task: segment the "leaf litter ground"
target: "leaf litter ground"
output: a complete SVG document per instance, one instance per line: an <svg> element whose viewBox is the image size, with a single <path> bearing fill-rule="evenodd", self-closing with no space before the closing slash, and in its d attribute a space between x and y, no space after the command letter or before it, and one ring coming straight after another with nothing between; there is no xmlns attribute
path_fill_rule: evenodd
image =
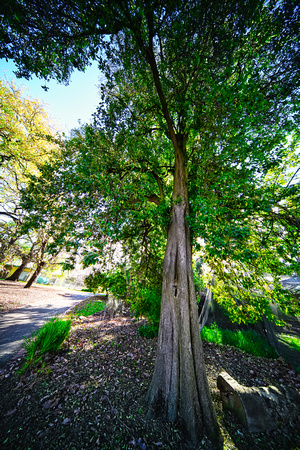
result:
<svg viewBox="0 0 300 450"><path fill-rule="evenodd" d="M146 339L137 334L142 321L134 322L127 308L122 313L111 319L103 312L87 317L75 318L69 338L57 354L47 356L45 362L21 375L17 372L24 363L24 351L15 356L0 372L0 447L4 449L183 449L193 448L175 425L148 419L145 398L153 371L157 339ZM210 388L224 438L224 449L243 449L259 450L263 449L284 450L300 449L300 420L271 432L250 434L236 420L229 412L223 412L216 380L219 373L224 369L241 384L252 386L285 384L296 389L300 389L300 378L291 367L281 359L273 360L252 357L231 347L223 347L203 342ZM198 449L211 449L209 442L204 438Z"/></svg>

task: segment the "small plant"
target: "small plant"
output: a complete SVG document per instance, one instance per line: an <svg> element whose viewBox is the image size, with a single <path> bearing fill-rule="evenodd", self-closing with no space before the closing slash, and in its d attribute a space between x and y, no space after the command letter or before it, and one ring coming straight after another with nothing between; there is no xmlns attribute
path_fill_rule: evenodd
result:
<svg viewBox="0 0 300 450"><path fill-rule="evenodd" d="M130 299L131 307L134 312L134 317L145 317L149 322L153 328L158 330L160 315L161 297L160 292L154 289L143 288L138 290L137 291L133 298Z"/></svg>
<svg viewBox="0 0 300 450"><path fill-rule="evenodd" d="M139 328L138 333L139 335L150 339L156 337L158 334L158 329L159 327L157 323L153 324L148 324L144 325Z"/></svg>
<svg viewBox="0 0 300 450"><path fill-rule="evenodd" d="M280 334L280 339L287 343L290 347L300 352L300 338L297 338L299 337L284 334Z"/></svg>
<svg viewBox="0 0 300 450"><path fill-rule="evenodd" d="M104 310L106 306L105 303L99 300L95 301L92 300L82 305L78 305L78 307L75 307L74 311L76 316L86 316L84 317L100 312Z"/></svg>
<svg viewBox="0 0 300 450"><path fill-rule="evenodd" d="M201 276L195 270L194 272L194 280L195 288L196 292L200 292L205 290L206 288L206 286Z"/></svg>
<svg viewBox="0 0 300 450"><path fill-rule="evenodd" d="M22 373L30 364L35 364L41 360L46 353L50 352L54 352L58 350L67 337L70 331L72 322L71 319L67 320L63 320L57 317L53 317L47 322L36 332L32 332L32 338L24 338L24 345L26 352L26 359L27 361L21 371Z"/></svg>
<svg viewBox="0 0 300 450"><path fill-rule="evenodd" d="M216 323L214 323L209 327L204 327L201 333L202 339L221 345L227 345L232 346L251 354L255 356L259 356L267 358L276 358L277 354L271 345L259 334L251 330L247 331L243 330L234 331L228 330L224 330L218 327Z"/></svg>

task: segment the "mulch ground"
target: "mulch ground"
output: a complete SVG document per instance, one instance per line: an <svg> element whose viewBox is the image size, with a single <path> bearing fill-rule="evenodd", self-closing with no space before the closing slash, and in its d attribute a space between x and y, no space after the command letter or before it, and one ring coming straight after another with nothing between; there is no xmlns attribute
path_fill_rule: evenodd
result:
<svg viewBox="0 0 300 450"><path fill-rule="evenodd" d="M24 365L24 353L20 352L0 371L0 448L7 449L156 449L187 449L191 447L174 424L147 419L145 397L153 371L156 348L156 339L147 339L138 335L138 328L143 322L133 320L127 308L111 320L104 312L88 317L74 319L71 334L58 353L46 357L45 362L19 375L18 370ZM232 414L223 411L216 382L219 373L225 370L239 382L246 386L283 385L300 390L300 376L296 374L293 368L281 359L271 360L253 357L236 349L203 343L208 377L213 400L224 437L224 449L252 449L293 450L300 449L300 419L266 433L248 433ZM205 438L198 448L208 450L212 448Z"/></svg>

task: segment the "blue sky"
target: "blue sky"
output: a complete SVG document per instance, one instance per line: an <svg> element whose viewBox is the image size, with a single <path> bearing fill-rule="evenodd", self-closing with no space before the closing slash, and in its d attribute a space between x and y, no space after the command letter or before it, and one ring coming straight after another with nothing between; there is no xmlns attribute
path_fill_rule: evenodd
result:
<svg viewBox="0 0 300 450"><path fill-rule="evenodd" d="M44 104L54 123L58 125L61 130L67 133L73 128L77 127L79 119L83 123L90 121L93 111L94 113L99 102L99 97L97 85L99 85L99 77L100 73L96 63L89 67L85 73L77 71L72 74L70 82L68 86L60 84L53 80L47 83L33 76L32 80L28 81L22 78L17 79L13 72L16 68L12 61L7 62L1 58L0 63L0 78L10 80L14 79L17 84L25 87L24 94L35 99L38 99ZM47 92L40 87L45 84L50 88Z"/></svg>

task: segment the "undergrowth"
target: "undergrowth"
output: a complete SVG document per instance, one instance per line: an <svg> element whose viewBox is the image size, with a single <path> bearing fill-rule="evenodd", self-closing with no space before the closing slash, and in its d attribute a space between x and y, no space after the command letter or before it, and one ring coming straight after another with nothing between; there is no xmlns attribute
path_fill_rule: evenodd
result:
<svg viewBox="0 0 300 450"><path fill-rule="evenodd" d="M68 336L71 328L72 321L71 319L65 320L55 317L46 322L38 331L30 333L32 334L31 338L24 338L24 347L26 351L26 357L25 355L26 362L24 366L20 371L21 373L31 365L35 364L42 359L45 354L49 352L53 352L57 351Z"/></svg>
<svg viewBox="0 0 300 450"><path fill-rule="evenodd" d="M287 343L289 346L296 350L300 352L300 338L296 337L297 336L292 336L284 334L280 334L280 339Z"/></svg>
<svg viewBox="0 0 300 450"><path fill-rule="evenodd" d="M91 301L82 305L77 305L79 306L74 308L74 314L77 316L86 316L84 317L100 312L104 310L106 306L105 303L100 300L95 301L91 300Z"/></svg>
<svg viewBox="0 0 300 450"><path fill-rule="evenodd" d="M266 358L277 358L277 354L271 345L259 334L254 331L250 330L249 331L241 330L234 331L228 330L224 330L218 327L217 323L213 323L209 328L205 326L202 330L201 335L202 339L221 345L227 345L235 347L246 352L255 356L258 356Z"/></svg>
<svg viewBox="0 0 300 450"><path fill-rule="evenodd" d="M158 332L159 324L153 324L149 323L145 325L142 325L138 330L138 334L141 336L152 339L158 335Z"/></svg>

